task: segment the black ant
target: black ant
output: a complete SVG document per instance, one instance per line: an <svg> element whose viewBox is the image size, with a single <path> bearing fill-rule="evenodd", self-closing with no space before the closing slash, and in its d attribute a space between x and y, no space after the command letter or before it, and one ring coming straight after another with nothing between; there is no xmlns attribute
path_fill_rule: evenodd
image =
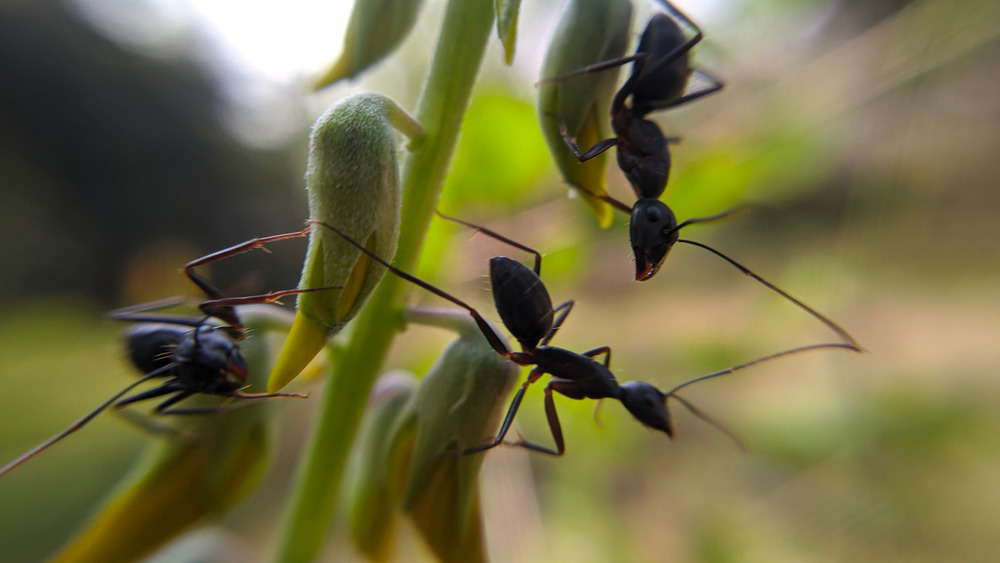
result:
<svg viewBox="0 0 1000 563"><path fill-rule="evenodd" d="M611 110L612 126L615 137L599 141L585 151L581 151L562 123L560 129L565 143L580 162L587 161L616 145L618 165L628 179L637 197L635 204L630 206L608 195L595 193L583 186L576 187L630 215L630 235L636 266L635 280L642 281L652 278L679 237L678 231L687 225L719 219L729 214L692 219L678 225L675 215L659 198L666 188L671 166L669 144L680 140L674 137L665 137L657 124L645 118L650 112L677 107L719 91L724 85L719 79L704 71L693 69L690 64L690 50L704 37L701 29L680 11L665 0L660 0L661 5L672 15L656 14L648 21L634 55L603 61L559 77L545 79L540 82L560 81L633 62L631 75L614 97ZM692 92L687 91L691 76L696 73L709 85ZM694 31L696 35L687 39L677 20ZM631 96L631 106L626 102Z"/></svg>
<svg viewBox="0 0 1000 563"><path fill-rule="evenodd" d="M173 298L120 309L107 313L112 319L135 323L124 332L130 362L144 375L60 432L0 469L0 477L79 429L110 406L121 408L140 401L168 396L152 410L157 415L213 414L234 408L228 406L177 408L173 405L196 394L212 395L236 399L261 399L277 397L307 398L305 394L285 393L245 393L247 368L238 344L248 335L237 315L235 306L256 303L274 303L284 296L306 292L340 288L332 287L280 291L263 295L227 298L192 269L197 266L255 248L272 241L308 234L308 229L303 233L292 233L257 239L211 254L188 263L185 268L186 275L210 297L199 305L205 316L196 318L170 315L149 314L144 312L179 305L183 300ZM159 386L131 396L122 398L139 385L154 379L162 379ZM207 322L213 317L227 323L223 325Z"/></svg>
<svg viewBox="0 0 1000 563"><path fill-rule="evenodd" d="M688 219L679 224L673 211L659 199L666 186L670 165L668 141L655 123L644 118L651 111L676 107L718 91L723 87L722 82L706 72L692 69L689 60L689 50L704 37L700 28L666 0L659 1L673 17L663 14L654 15L647 24L634 55L601 62L552 80L560 80L634 62L631 76L616 94L612 106L612 125L617 137L601 140L583 154L563 129L563 137L572 152L582 161L592 158L613 146L617 146L619 165L632 184L638 198L632 207L612 197L594 193L581 186L577 187L631 215L630 237L636 264L635 280L649 280L659 269L671 248L678 242L700 247L718 256L771 290L805 310L828 326L856 351L862 350L856 341L843 329L789 294L714 248L696 241L678 238L680 230L690 225L718 220L737 212L732 210L711 216ZM687 93L689 78L696 72L705 77L710 86ZM687 40L677 20L694 30L696 35ZM625 103L631 95L631 106Z"/></svg>
<svg viewBox="0 0 1000 563"><path fill-rule="evenodd" d="M493 257L490 261L490 275L495 306L504 324L520 345L521 351L511 351L505 341L477 310L455 297L412 275L397 269L331 225L318 221L309 221L333 231L396 275L467 310L492 348L499 354L520 366L533 366L527 379L517 392L507 412L499 433L491 442L463 450L462 455L481 452L501 444L517 412L527 387L546 373L552 377L544 390L547 419L557 448L553 449L521 440L513 444L539 452L558 456L564 453L564 441L552 394L556 392L572 399L617 399L640 423L673 437L673 429L666 403L668 397L675 398L695 415L714 425L718 424L673 390L665 394L649 383L631 382L619 384L610 369L611 347L604 346L587 351L581 354L548 345L574 306L572 299L554 307L540 276L541 256L537 251L487 229L439 214L441 217L467 226L503 242L534 255L534 268L530 269L518 261L502 256ZM778 357L821 348L855 349L852 345L836 343L805 346L774 354L703 378L720 376ZM603 354L604 362L595 360Z"/></svg>

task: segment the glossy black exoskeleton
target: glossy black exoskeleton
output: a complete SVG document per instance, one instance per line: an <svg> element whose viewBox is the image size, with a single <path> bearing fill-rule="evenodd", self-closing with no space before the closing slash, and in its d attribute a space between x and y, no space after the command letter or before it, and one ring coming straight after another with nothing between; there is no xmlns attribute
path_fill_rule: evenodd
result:
<svg viewBox="0 0 1000 563"><path fill-rule="evenodd" d="M656 14L649 20L633 55L599 62L569 74L542 81L562 81L575 76L633 63L632 73L614 97L611 109L611 121L615 137L599 141L585 151L581 151L572 137L562 130L564 140L571 151L581 162L591 159L612 147L617 147L617 163L629 181L637 197L636 203L631 207L607 195L591 194L630 214L630 232L636 267L635 280L649 280L658 270L670 249L677 240L678 225L671 210L659 200L667 185L671 166L669 144L679 139L666 137L656 123L645 118L650 112L674 108L723 89L723 83L709 73L694 69L690 63L690 51L703 37L701 30L681 12L664 0L660 3L673 17L666 14ZM707 83L704 87L688 92L691 77L696 73ZM695 31L695 36L687 38L678 21Z"/></svg>
<svg viewBox="0 0 1000 563"><path fill-rule="evenodd" d="M676 107L715 92L724 87L720 80L705 72L693 69L690 63L690 49L703 38L701 29L666 0L659 1L669 14L656 14L648 22L634 55L597 63L563 76L548 80L561 80L633 62L634 66L628 79L614 97L611 112L615 137L600 141L583 153L563 130L563 137L573 154L583 162L616 145L619 165L635 191L638 200L630 206L610 196L587 192L630 214L630 239L635 262L635 280L642 281L652 278L658 271L672 247L679 242L702 248L720 257L742 272L801 308L833 330L847 344L855 350L862 350L856 341L834 322L721 252L703 243L680 238L680 231L691 225L719 220L732 214L735 210L711 216L678 221L673 211L659 199L667 184L671 163L668 144L675 139L665 137L657 124L645 118L652 111ZM695 91L688 91L691 76L698 73L708 85ZM678 22L693 30L695 34L688 39Z"/></svg>
<svg viewBox="0 0 1000 563"><path fill-rule="evenodd" d="M620 401L631 414L643 424L672 436L673 432L666 400L672 396L698 416L713 424L713 420L674 392L664 393L651 384L640 382L618 383L610 369L611 347L604 346L580 353L549 345L574 305L572 299L553 308L550 296L539 276L541 258L538 252L487 229L441 215L445 218L470 227L499 240L531 253L535 256L534 270L509 257L497 256L490 259L490 275L495 305L503 323L519 343L520 351L512 351L504 340L476 309L455 297L410 274L396 268L332 226L318 221L311 222L333 231L396 275L468 311L493 349L516 364L532 367L526 380L515 394L497 436L490 442L463 450L464 454L480 452L501 444L510 428L528 386L547 374L551 377L544 390L546 415L555 444L555 449L520 440L515 445L551 455L562 455L565 450L563 435L554 402L553 391L572 399L614 399ZM776 357L819 348L852 348L845 344L819 344L789 350L730 369L726 373ZM603 362L595 359L603 355Z"/></svg>
<svg viewBox="0 0 1000 563"><path fill-rule="evenodd" d="M175 404L195 394L203 394L242 399L260 399L274 397L305 397L305 395L284 393L245 393L241 390L246 386L247 366L240 352L238 343L243 337L243 332L227 326L209 324L205 318L200 319L166 316L140 315L141 306L114 311L108 315L112 318L137 323L125 331L126 348L131 362L143 375L68 427L0 469L0 477L82 427L108 407L120 408L140 401L167 396L152 412L162 415L185 414L209 414L222 411L227 407L175 408ZM157 387L126 397L135 387L152 380L162 380ZM166 302L157 302L154 306L163 306Z"/></svg>
<svg viewBox="0 0 1000 563"><path fill-rule="evenodd" d="M195 267L257 248L269 242L307 235L310 229L304 231L254 239L189 262L184 269L189 279L205 292L209 299L198 304L205 316L198 318L149 314L144 312L180 304L184 300L170 299L117 310L108 314L110 318L134 323L124 333L129 360L143 375L68 427L0 469L0 477L82 427L108 407L120 408L138 402L166 396L152 411L156 415L211 414L228 410L228 406L177 408L176 404L194 395L211 395L235 399L262 399L276 397L304 397L308 395L289 393L246 393L247 367L238 345L247 335L235 308L239 305L276 302L282 297L309 291L320 291L337 287L288 290L243 297L226 297L203 277L195 272ZM157 387L126 397L137 386L152 380L161 380ZM214 317L227 324L208 322Z"/></svg>

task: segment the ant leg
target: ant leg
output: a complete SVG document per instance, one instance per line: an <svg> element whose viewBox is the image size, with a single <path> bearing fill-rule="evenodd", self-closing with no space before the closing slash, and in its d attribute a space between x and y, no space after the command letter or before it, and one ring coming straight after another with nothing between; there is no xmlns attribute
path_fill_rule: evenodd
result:
<svg viewBox="0 0 1000 563"><path fill-rule="evenodd" d="M581 151L577 143L576 138L570 135L566 127L565 122L561 121L555 113L545 111L544 116L549 119L558 120L560 134L569 149L579 162L585 162L593 158L606 151L612 147L617 145L618 141L617 137L610 138L598 141L589 149L585 153Z"/></svg>
<svg viewBox="0 0 1000 563"><path fill-rule="evenodd" d="M617 67L649 57L644 52L631 55L610 59L591 64L571 72L558 76L545 78L541 79L535 83L535 87L545 84L562 82L575 77L590 74Z"/></svg>
<svg viewBox="0 0 1000 563"><path fill-rule="evenodd" d="M461 455L466 455L481 452L495 447L500 445L508 432L510 427L522 401L528 386L538 380L544 372L537 366L530 371L528 377L518 390L511 402L500 429L496 437L490 442L462 450Z"/></svg>
<svg viewBox="0 0 1000 563"><path fill-rule="evenodd" d="M6 465L0 468L0 478L23 463L79 429L134 388L152 378L160 376L160 370L156 370L131 383L94 409L77 420L64 430L48 439Z"/></svg>
<svg viewBox="0 0 1000 563"><path fill-rule="evenodd" d="M156 406L153 412L158 415L179 414L179 412L177 411L168 410L170 406L175 404L197 393L197 391L183 387L181 387L175 394ZM214 411L217 408L213 408Z"/></svg>
<svg viewBox="0 0 1000 563"><path fill-rule="evenodd" d="M116 409L135 403L173 393L176 393L188 390L188 388L182 384L169 381L162 385L153 389L132 396L121 400L114 405Z"/></svg>
<svg viewBox="0 0 1000 563"><path fill-rule="evenodd" d="M627 99L633 92L646 65L650 58L649 53L637 53L631 73L628 79L616 93L612 102L612 115L625 107L625 103ZM684 53L682 52L673 57L675 59Z"/></svg>
<svg viewBox="0 0 1000 563"><path fill-rule="evenodd" d="M143 322L164 323L195 327L201 326L205 319L197 319L173 315L158 315L140 314L146 311L150 311L168 308L184 304L196 305L197 301L188 297L176 296L113 310L105 314L111 319L129 322Z"/></svg>
<svg viewBox="0 0 1000 563"><path fill-rule="evenodd" d="M281 392L269 393L243 393L239 391L235 391L230 393L221 394L219 395L230 397L245 399L261 399L279 397L308 398L309 394L295 393L285 393Z"/></svg>
<svg viewBox="0 0 1000 563"><path fill-rule="evenodd" d="M576 138L570 135L566 127L565 122L559 120L559 130L562 138L567 147L577 160L581 163L588 161L607 151L609 149L619 144L618 138L614 137L598 141L583 153L578 145ZM557 118L555 115L547 113L546 116L553 119Z"/></svg>
<svg viewBox="0 0 1000 563"><path fill-rule="evenodd" d="M534 271L536 275L540 275L540 269L542 257L538 251L484 227L467 222L463 220L445 215L436 210L435 212L440 218L463 225L492 238L534 255Z"/></svg>
<svg viewBox="0 0 1000 563"><path fill-rule="evenodd" d="M664 68L674 63L703 39L704 35L700 28L682 12L666 0L659 0L659 2L666 12L695 32L694 36L672 50L663 57L652 62L649 69L649 74L655 74L659 72Z"/></svg>
<svg viewBox="0 0 1000 563"><path fill-rule="evenodd" d="M324 227L332 231L375 261L382 265L395 275L424 289L465 309L474 320L486 339L494 350L508 359L512 355L504 340L496 331L481 315L476 309L455 297L424 281L393 266L331 225L317 220L308 220L309 223Z"/></svg>
<svg viewBox="0 0 1000 563"><path fill-rule="evenodd" d="M557 311L562 311L554 320L552 327L542 340L540 341L539 346L544 346L548 344L558 331L575 304L575 300L569 300L559 305L551 310L554 315Z"/></svg>
<svg viewBox="0 0 1000 563"><path fill-rule="evenodd" d="M558 391L562 394L562 389L567 385L574 387L573 382L562 381L553 379L550 380L545 389L545 407L548 423L556 446L555 450L533 443L523 440L519 441L511 445L522 447L537 452L554 456L563 456L565 449L563 436L554 401L553 391Z"/></svg>
<svg viewBox="0 0 1000 563"><path fill-rule="evenodd" d="M305 293L338 289L343 289L343 286L321 286L323 287L274 291L259 295L236 297L227 297L212 299L202 302L199 306L207 315L211 316L218 317L217 313L224 309L230 309L235 306L241 305L262 303L281 304L281 299L290 295L295 295ZM233 326L239 328L235 323ZM208 311L213 311L212 315Z"/></svg>
<svg viewBox="0 0 1000 563"><path fill-rule="evenodd" d="M719 79L706 71L696 69L693 71L711 84L691 93L686 93L672 103L661 107L657 107L657 109L665 109L674 108L702 98L719 91L724 87L724 83Z"/></svg>
<svg viewBox="0 0 1000 563"><path fill-rule="evenodd" d="M217 251L187 263L184 268L185 275L209 297L208 301L202 303L198 306L207 316L215 317L238 329L244 328L234 310L233 305L241 303L225 304L223 294L195 270L196 267L253 250L259 248L267 251L265 244L286 239L308 236L310 230L308 227L300 231L251 239L242 243Z"/></svg>
<svg viewBox="0 0 1000 563"><path fill-rule="evenodd" d="M598 141L585 152L581 152L575 137L570 136L564 122L560 122L560 133L566 145L577 160L582 163L594 158L611 148L618 145L619 142L617 137L605 139Z"/></svg>
<svg viewBox="0 0 1000 563"><path fill-rule="evenodd" d="M832 330L846 343L845 347L856 352L865 351L860 345L848 332L832 320L768 281L764 279L744 266L717 250L704 244L695 241L683 239L677 241L702 248L720 257L738 269L746 275L751 277L769 289L780 295L814 317Z"/></svg>
<svg viewBox="0 0 1000 563"><path fill-rule="evenodd" d="M699 40L703 37L703 33L698 25L695 23L679 9L668 0L656 0L666 12L686 26L695 33L695 37L699 38Z"/></svg>
<svg viewBox="0 0 1000 563"><path fill-rule="evenodd" d="M606 194L599 194L580 184L572 182L567 182L576 189L583 192L592 197L599 199L608 203L618 210L630 215L632 212L632 206L624 203Z"/></svg>
<svg viewBox="0 0 1000 563"><path fill-rule="evenodd" d="M209 254L191 261L186 264L184 268L185 275L211 299L218 299L223 296L218 289L213 286L193 269L196 267L233 256L259 248L267 251L264 245L271 242L292 238L308 236L309 230L308 227L300 231L264 237L255 238Z"/></svg>
<svg viewBox="0 0 1000 563"><path fill-rule="evenodd" d="M592 358L595 358L601 354L605 354L604 366L608 368L610 367L611 355L611 348L607 345L584 352L582 355Z"/></svg>

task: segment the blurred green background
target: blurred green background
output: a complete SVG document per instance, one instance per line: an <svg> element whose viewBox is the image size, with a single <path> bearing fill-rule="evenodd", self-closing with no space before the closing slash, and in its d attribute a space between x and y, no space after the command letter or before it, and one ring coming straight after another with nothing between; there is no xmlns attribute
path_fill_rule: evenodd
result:
<svg viewBox="0 0 1000 563"><path fill-rule="evenodd" d="M556 398L567 441L566 456L555 460L507 448L489 452L483 475L486 538L495 561L986 560L1000 551L1000 378L1000 311L999 160L1000 144L1000 4L988 1L730 1L680 3L707 33L694 59L728 83L722 93L655 118L667 133L682 136L665 199L682 220L749 202L747 210L728 221L686 229L684 236L713 245L838 321L870 351L863 356L819 351L692 387L685 396L741 434L748 451L682 410L675 411L676 440L644 430L617 404L606 405L595 425L592 403ZM0 378L0 463L7 462L72 421L132 380L117 339L122 327L102 317L111 308L180 293L197 295L177 270L189 259L249 238L299 229L306 212L302 178L308 127L327 104L360 87L384 92L411 108L439 21L440 3L430 3L401 51L359 82L304 95L305 78L257 86L213 57L208 27L191 18L155 23L149 3L115 3L136 31L158 39L139 44L94 17L88 1L0 3ZM561 3L525 2L515 66L503 67L499 45L492 45L442 198L442 211L488 225L546 253L542 274L555 301L575 298L577 305L553 344L580 351L608 344L619 380L642 379L662 388L785 348L834 339L821 325L706 252L680 245L654 280L634 283L624 216L603 232L556 176L535 121L532 83ZM54 552L130 465L149 437L107 413L73 436L0 481L0 553L6 561L37 561ZM209 560L270 554L286 488L312 413L303 408L282 410L275 462L263 486L228 515L161 557L182 560L183 549L209 549ZM511 250L436 221L428 239L421 275L495 316L484 279L488 257ZM210 267L212 278L245 294L295 286L304 245L290 242ZM414 326L400 336L386 368L425 371L450 336ZM526 439L548 442L540 383L525 399L517 426ZM624 200L632 196L619 171L609 165L611 192ZM340 532L333 530L329 557L355 557ZM406 560L424 552L405 530L399 551ZM636 35L656 4L637 4ZM441 303L415 291L420 303Z"/></svg>

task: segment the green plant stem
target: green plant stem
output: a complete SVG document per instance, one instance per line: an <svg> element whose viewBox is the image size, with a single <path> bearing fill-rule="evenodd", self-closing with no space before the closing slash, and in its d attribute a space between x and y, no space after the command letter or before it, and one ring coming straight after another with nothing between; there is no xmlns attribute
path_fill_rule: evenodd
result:
<svg viewBox="0 0 1000 563"><path fill-rule="evenodd" d="M332 357L332 372L305 459L300 466L276 561L300 563L314 560L323 544L335 507L343 469L371 388L400 325L404 294L409 288L397 277L388 274L356 321L350 345ZM395 260L396 266L409 271L414 270L448 167L492 27L494 13L492 0L450 0L437 47L416 115L426 133L418 151L408 156L402 169L402 211L399 247Z"/></svg>

